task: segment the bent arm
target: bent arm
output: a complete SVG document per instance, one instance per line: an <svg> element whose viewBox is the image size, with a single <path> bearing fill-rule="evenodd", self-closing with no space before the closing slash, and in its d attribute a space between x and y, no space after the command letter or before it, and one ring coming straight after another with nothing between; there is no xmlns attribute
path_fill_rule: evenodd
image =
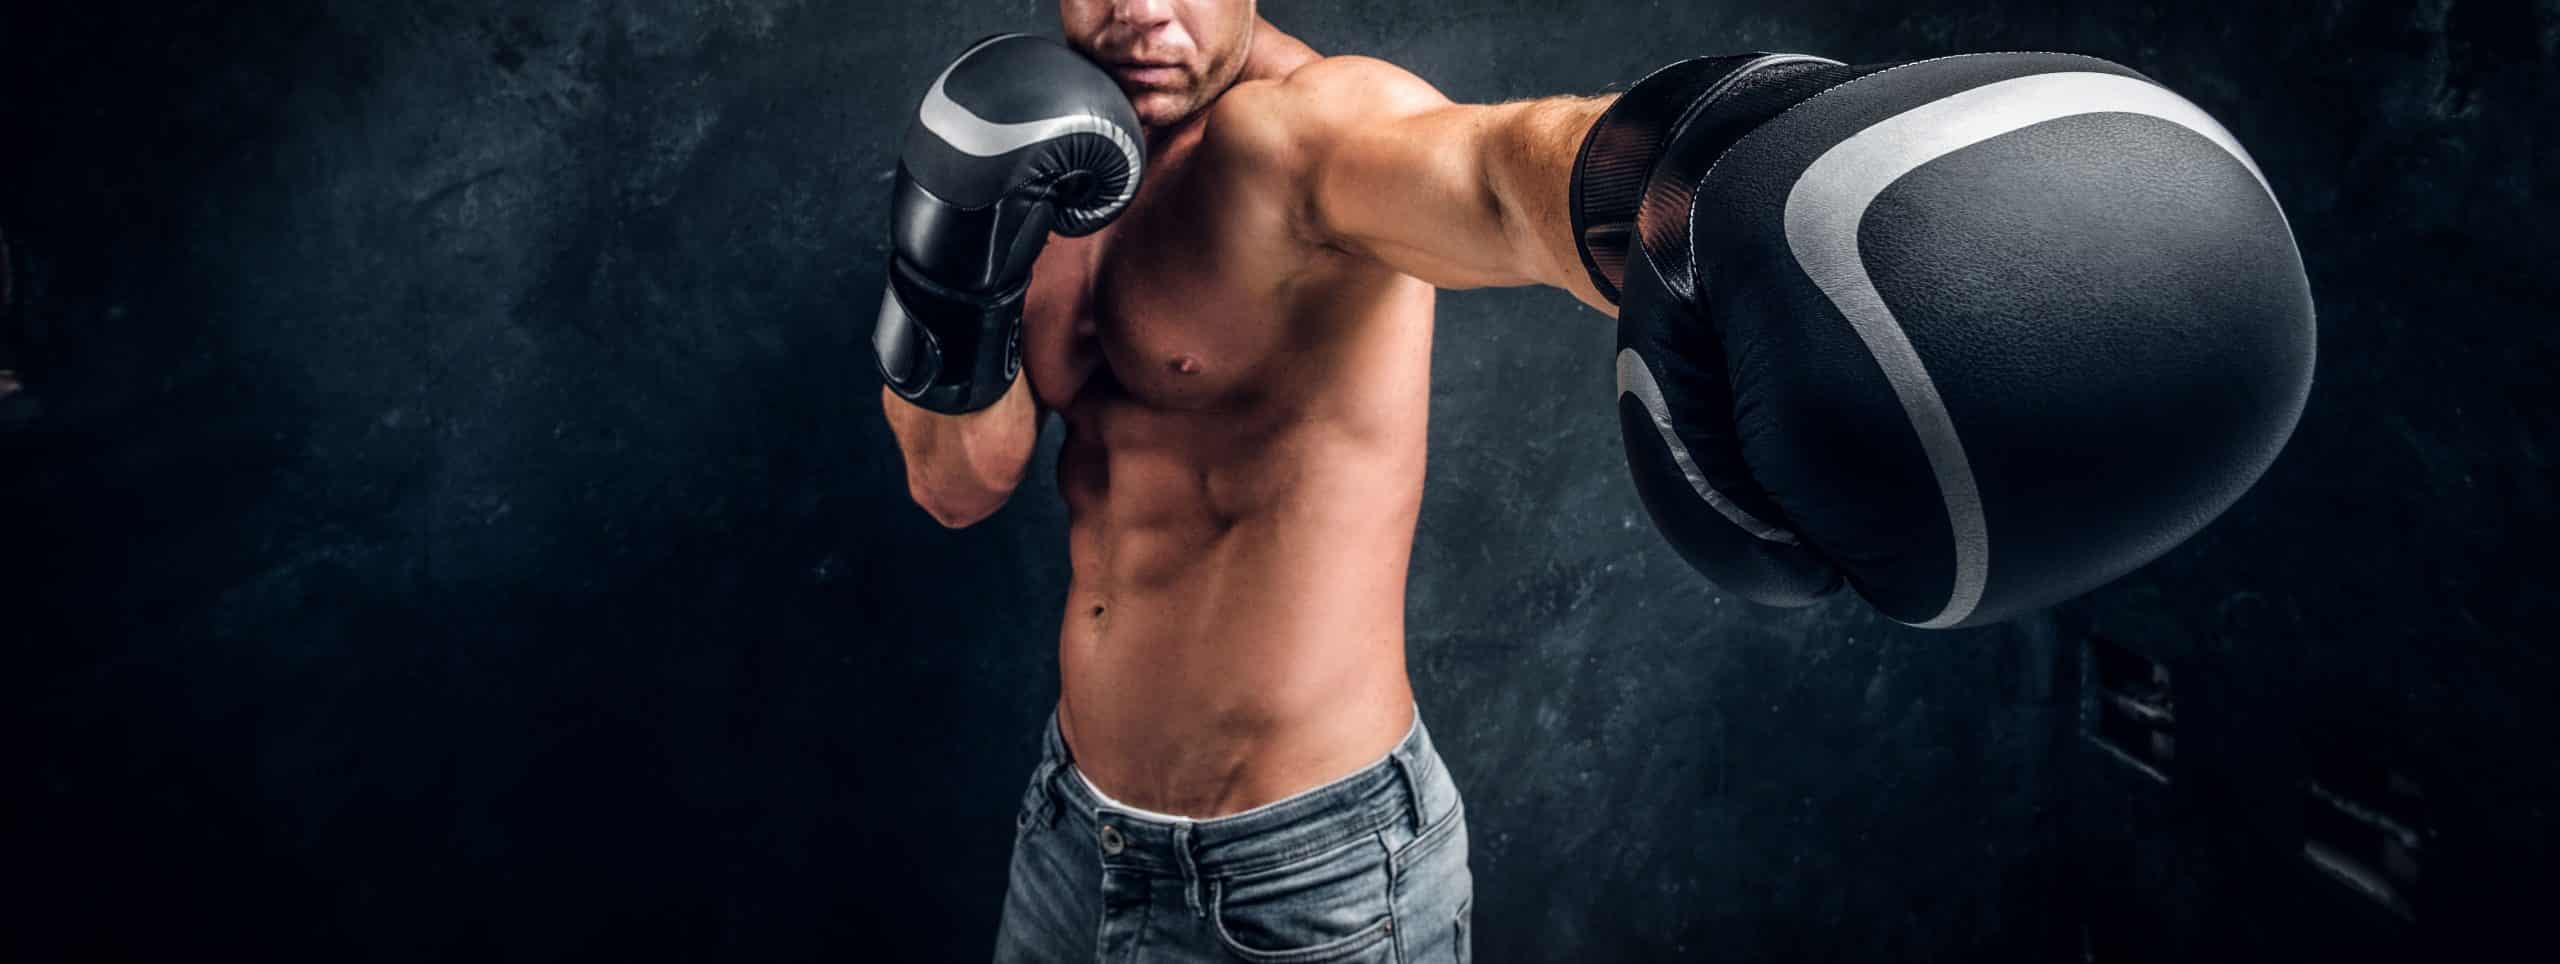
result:
<svg viewBox="0 0 2560 964"><path fill-rule="evenodd" d="M952 529L971 525L996 512L1019 486L1036 445L1040 420L1028 377L1019 378L995 404L979 411L958 415L941 414L913 405L884 386L881 397L884 413L902 452L910 497L941 524Z"/></svg>
<svg viewBox="0 0 2560 964"><path fill-rule="evenodd" d="M1594 289L1576 251L1569 214L1569 188L1581 139L1615 96L1546 98L1487 105L1454 104L1425 81L1391 64L1366 58L1338 57L1300 69L1287 83L1296 90L1311 170L1308 187L1314 232L1329 244L1362 253L1441 288L1465 288L1540 284L1563 289L1613 318L1617 309Z"/></svg>

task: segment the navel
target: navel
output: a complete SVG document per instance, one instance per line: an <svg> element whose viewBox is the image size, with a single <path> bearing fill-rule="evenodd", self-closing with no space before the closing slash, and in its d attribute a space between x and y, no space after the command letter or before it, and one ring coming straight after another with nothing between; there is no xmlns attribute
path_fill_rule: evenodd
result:
<svg viewBox="0 0 2560 964"><path fill-rule="evenodd" d="M1190 375L1199 373L1203 367L1197 356L1190 354L1183 354L1177 356L1168 363L1171 370L1179 374Z"/></svg>

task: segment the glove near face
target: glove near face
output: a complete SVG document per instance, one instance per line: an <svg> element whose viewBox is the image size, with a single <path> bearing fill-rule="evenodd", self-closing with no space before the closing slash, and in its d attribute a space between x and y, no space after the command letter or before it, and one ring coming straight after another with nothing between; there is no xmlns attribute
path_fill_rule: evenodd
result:
<svg viewBox="0 0 2560 964"><path fill-rule="evenodd" d="M872 338L883 381L903 398L925 409L954 415L983 409L1002 397L1020 372L1019 323L1033 264L1051 232L1074 237L1098 230L1123 212L1142 178L1143 142L1134 109L1107 73L1067 47L1043 38L1016 34L985 38L964 51L930 86L904 141L892 189L889 275Z"/></svg>

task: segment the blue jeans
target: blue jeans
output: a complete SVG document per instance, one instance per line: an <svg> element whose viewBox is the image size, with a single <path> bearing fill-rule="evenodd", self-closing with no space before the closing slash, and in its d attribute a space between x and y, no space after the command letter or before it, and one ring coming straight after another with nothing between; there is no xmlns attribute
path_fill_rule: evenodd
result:
<svg viewBox="0 0 2560 964"><path fill-rule="evenodd" d="M1044 754L1021 801L1008 887L994 955L998 963L1069 961L1241 961L1268 964L1327 962L1466 962L1472 886L1462 802L1418 717L1409 735L1384 760L1334 782L1240 814L1199 821L1171 821L1137 816L1101 803L1075 771L1052 714L1044 734Z"/></svg>

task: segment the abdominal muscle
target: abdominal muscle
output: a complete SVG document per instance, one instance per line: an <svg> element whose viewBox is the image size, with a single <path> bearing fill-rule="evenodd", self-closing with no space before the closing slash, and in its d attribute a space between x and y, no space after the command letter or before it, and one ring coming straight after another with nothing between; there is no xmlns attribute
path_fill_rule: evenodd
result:
<svg viewBox="0 0 2560 964"><path fill-rule="evenodd" d="M1105 390L1069 406L1058 475L1068 508L1073 576L1058 646L1062 680L1058 725L1078 768L1106 795L1134 807L1202 819L1240 812L1340 778L1380 759L1407 734L1415 715L1403 650L1404 588L1422 476L1421 411L1387 431L1350 431L1339 419L1273 418L1257 431L1236 418L1153 409Z"/></svg>

